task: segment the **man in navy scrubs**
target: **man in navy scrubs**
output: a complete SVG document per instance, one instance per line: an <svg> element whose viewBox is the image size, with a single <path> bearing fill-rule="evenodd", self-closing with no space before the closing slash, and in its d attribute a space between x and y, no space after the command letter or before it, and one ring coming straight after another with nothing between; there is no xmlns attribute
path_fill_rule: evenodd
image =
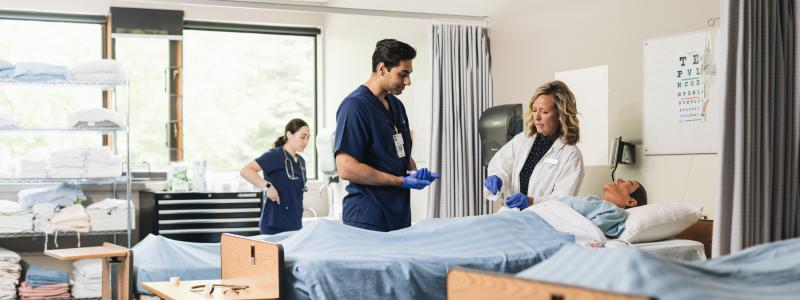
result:
<svg viewBox="0 0 800 300"><path fill-rule="evenodd" d="M372 57L372 74L368 81L357 88L342 101L337 112L337 124L334 149L337 169L341 178L351 182L347 187L348 195L344 198L342 218L345 224L365 229L385 232L409 227L411 223L410 202L410 189L423 189L433 181L436 175L424 168L408 176L408 171L417 170L416 165L411 156L412 144L408 120L404 106L396 96L401 94L404 88L411 84L412 61L416 55L415 49L405 43L392 39L385 39L378 42Z"/></svg>

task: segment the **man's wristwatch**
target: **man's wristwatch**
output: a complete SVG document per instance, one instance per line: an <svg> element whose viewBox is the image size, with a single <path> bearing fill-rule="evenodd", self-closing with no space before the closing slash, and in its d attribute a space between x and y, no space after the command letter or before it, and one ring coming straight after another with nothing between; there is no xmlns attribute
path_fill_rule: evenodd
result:
<svg viewBox="0 0 800 300"><path fill-rule="evenodd" d="M264 189L265 190L267 190L273 186L270 182L267 181L265 186Z"/></svg>

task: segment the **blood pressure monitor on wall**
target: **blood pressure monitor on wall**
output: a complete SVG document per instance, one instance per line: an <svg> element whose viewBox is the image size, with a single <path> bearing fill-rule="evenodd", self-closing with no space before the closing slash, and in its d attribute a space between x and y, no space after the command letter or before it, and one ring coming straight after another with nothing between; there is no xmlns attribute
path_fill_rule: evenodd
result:
<svg viewBox="0 0 800 300"><path fill-rule="evenodd" d="M634 144L623 141L621 137L613 139L609 160L609 164L612 168L612 180L614 180L614 173L619 163L620 164L635 164L635 146Z"/></svg>

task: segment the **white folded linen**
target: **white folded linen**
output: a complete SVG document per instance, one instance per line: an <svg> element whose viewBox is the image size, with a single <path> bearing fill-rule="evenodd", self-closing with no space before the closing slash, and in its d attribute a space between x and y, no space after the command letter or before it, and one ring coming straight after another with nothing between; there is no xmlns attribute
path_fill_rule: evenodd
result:
<svg viewBox="0 0 800 300"><path fill-rule="evenodd" d="M106 73L120 73L124 74L124 71L120 63L115 60L111 59L103 59L99 60L95 60L81 63L71 66L70 69L73 75L89 74Z"/></svg>
<svg viewBox="0 0 800 300"><path fill-rule="evenodd" d="M79 186L65 183L61 183L59 184L53 185L41 188L37 188L21 190L18 194L18 200L20 205L24 208L31 208L36 204L50 202L62 206L67 206L77 202L81 202L87 199L81 190Z"/></svg>
<svg viewBox="0 0 800 300"><path fill-rule="evenodd" d="M53 225L50 220L55 213L57 205L53 203L41 203L33 206L34 218L34 231L39 232L49 233L53 233L55 229Z"/></svg>
<svg viewBox="0 0 800 300"><path fill-rule="evenodd" d="M83 206L79 204L75 204L63 208L54 215L49 221L55 226L56 230L63 231L69 231L88 232L89 226L89 218Z"/></svg>
<svg viewBox="0 0 800 300"><path fill-rule="evenodd" d="M33 213L24 215L6 216L0 216L0 232L5 233L10 233L29 232L33 231Z"/></svg>
<svg viewBox="0 0 800 300"><path fill-rule="evenodd" d="M18 202L7 200L0 200L0 216L5 216L24 215L33 212L29 209L23 208Z"/></svg>
<svg viewBox="0 0 800 300"><path fill-rule="evenodd" d="M7 112L3 111L0 111L0 128L15 128L19 126L19 124L14 113Z"/></svg>
<svg viewBox="0 0 800 300"><path fill-rule="evenodd" d="M74 268L71 281L72 287L72 296L75 298L88 298L101 297L102 285L102 261L99 259L84 259L73 262Z"/></svg>
<svg viewBox="0 0 800 300"><path fill-rule="evenodd" d="M80 259L73 262L75 278L102 278L102 259Z"/></svg>
<svg viewBox="0 0 800 300"><path fill-rule="evenodd" d="M96 73L92 74L82 74L73 76L73 80L80 81L106 82L113 83L124 83L127 81L127 77L125 74L111 73Z"/></svg>
<svg viewBox="0 0 800 300"><path fill-rule="evenodd" d="M16 176L20 178L47 178L47 159L31 158L26 158L17 159Z"/></svg>
<svg viewBox="0 0 800 300"><path fill-rule="evenodd" d="M74 112L67 117L67 127L124 127L124 121L119 113L103 108L93 108Z"/></svg>
<svg viewBox="0 0 800 300"><path fill-rule="evenodd" d="M87 206L86 211L89 216L92 230L95 231L106 231L123 230L127 229L127 224L129 217L131 222L131 228L135 229L135 208L132 201L129 202L125 200L107 198L103 200ZM130 204L130 213L126 215L128 211L128 204Z"/></svg>
<svg viewBox="0 0 800 300"><path fill-rule="evenodd" d="M0 261L7 263L19 263L21 259L21 256L17 253L8 249L0 247Z"/></svg>

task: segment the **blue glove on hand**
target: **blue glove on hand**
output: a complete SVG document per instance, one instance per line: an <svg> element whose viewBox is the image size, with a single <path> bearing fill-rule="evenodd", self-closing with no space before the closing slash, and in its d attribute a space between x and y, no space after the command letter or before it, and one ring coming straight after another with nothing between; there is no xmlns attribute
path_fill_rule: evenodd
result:
<svg viewBox="0 0 800 300"><path fill-rule="evenodd" d="M429 171L429 169L425 168L421 168L420 170L414 171L409 172L409 176L410 175L417 179L420 179L433 182L436 179L440 178L440 174Z"/></svg>
<svg viewBox="0 0 800 300"><path fill-rule="evenodd" d="M415 178L413 175L411 175L403 177L403 188L410 189L415 189L419 190L424 188L431 184L431 181L420 179Z"/></svg>
<svg viewBox="0 0 800 300"><path fill-rule="evenodd" d="M518 208L521 210L525 209L525 208L529 207L527 194L526 195L522 193L517 193L508 198L507 198L505 202L507 207L512 208Z"/></svg>
<svg viewBox="0 0 800 300"><path fill-rule="evenodd" d="M495 175L493 175L488 177L485 181L484 186L494 195L502 188L502 184L503 184L501 179Z"/></svg>

